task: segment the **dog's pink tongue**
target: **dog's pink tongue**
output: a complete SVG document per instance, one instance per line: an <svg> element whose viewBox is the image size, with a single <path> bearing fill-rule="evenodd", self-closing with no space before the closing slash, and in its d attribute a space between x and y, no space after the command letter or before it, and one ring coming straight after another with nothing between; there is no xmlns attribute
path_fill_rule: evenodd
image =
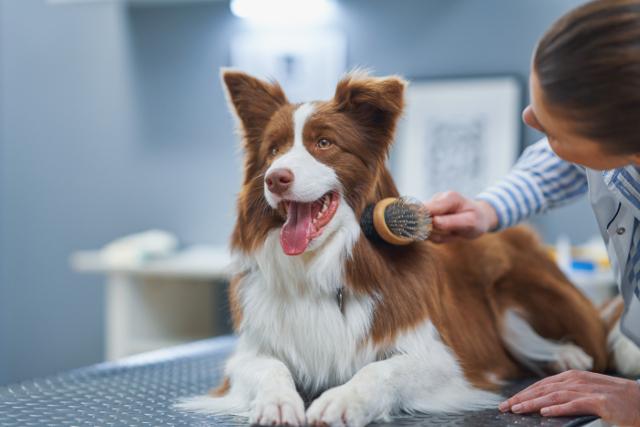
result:
<svg viewBox="0 0 640 427"><path fill-rule="evenodd" d="M288 255L297 255L303 253L307 247L309 242L310 230L312 219L311 207L312 203L306 203L290 202L288 209L287 219L281 230L280 237L281 245L284 251Z"/></svg>

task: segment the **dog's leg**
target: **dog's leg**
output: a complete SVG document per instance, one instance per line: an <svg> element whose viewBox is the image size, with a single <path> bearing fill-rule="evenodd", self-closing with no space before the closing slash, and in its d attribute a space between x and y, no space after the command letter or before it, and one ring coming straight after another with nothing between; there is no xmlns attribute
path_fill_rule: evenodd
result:
<svg viewBox="0 0 640 427"><path fill-rule="evenodd" d="M321 425L359 427L376 420L385 420L392 414L403 412L413 413L442 412L457 412L491 407L495 408L500 401L501 396L473 387L465 378L461 368L449 349L437 338L437 333L432 327L430 331L415 332L413 337L403 340L405 345L397 346L398 354L384 360L371 363L356 373L352 379L345 384L326 391L312 403L307 412L307 419L310 425Z"/></svg>
<svg viewBox="0 0 640 427"><path fill-rule="evenodd" d="M575 344L556 342L540 336L522 316L512 310L507 310L503 317L502 337L505 344L510 353L525 366L535 373L541 376L545 376L544 367L548 367L555 372L561 372L572 369L589 370L593 368L593 358L587 354L584 350Z"/></svg>
<svg viewBox="0 0 640 427"><path fill-rule="evenodd" d="M600 315L605 324L608 331L607 347L610 357L610 364L609 368L613 368L620 374L627 377L636 378L640 376L640 348L622 333L620 329L620 319L624 311L624 302L622 296L619 295L603 305L600 310Z"/></svg>
<svg viewBox="0 0 640 427"><path fill-rule="evenodd" d="M636 345L620 331L619 321L617 321L608 336L608 347L613 356L614 366L617 372L625 376L635 378L640 377L640 348Z"/></svg>
<svg viewBox="0 0 640 427"><path fill-rule="evenodd" d="M202 396L183 400L177 406L181 409L213 414L232 414L248 416L250 424L271 425L284 425L299 426L305 424L304 402L297 392L291 373L285 365L280 361L271 357L258 355L250 352L237 352L227 363L225 374L229 380L230 388L226 394L220 397Z"/></svg>

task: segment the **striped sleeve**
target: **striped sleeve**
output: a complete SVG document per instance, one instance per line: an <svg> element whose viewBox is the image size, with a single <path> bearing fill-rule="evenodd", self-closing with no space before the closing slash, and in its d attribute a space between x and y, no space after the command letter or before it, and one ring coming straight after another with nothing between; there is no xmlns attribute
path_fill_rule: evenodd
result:
<svg viewBox="0 0 640 427"><path fill-rule="evenodd" d="M605 182L609 189L620 194L628 203L631 208L634 209L634 216L639 219L640 215L640 168L634 165L630 165L623 168L614 169L603 172L603 177Z"/></svg>
<svg viewBox="0 0 640 427"><path fill-rule="evenodd" d="M498 229L502 229L516 224L536 214L570 202L585 194L588 189L587 178L584 170L579 166L560 159L551 149L546 138L526 149L507 176L501 181L479 194L476 198L490 204L496 211L498 218Z"/></svg>

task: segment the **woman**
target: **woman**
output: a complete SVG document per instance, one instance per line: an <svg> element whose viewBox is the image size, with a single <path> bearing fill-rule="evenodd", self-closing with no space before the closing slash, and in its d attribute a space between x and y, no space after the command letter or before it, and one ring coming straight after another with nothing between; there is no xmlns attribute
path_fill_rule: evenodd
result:
<svg viewBox="0 0 640 427"><path fill-rule="evenodd" d="M541 39L534 54L530 80L531 103L522 114L526 124L546 134L545 138L527 149L507 177L472 200L452 192L436 195L426 204L434 216L434 242L444 242L459 237L474 238L488 231L498 230L515 224L534 214L574 200L588 193L611 260L625 305L620 331L640 346L640 141L640 0L596 0L571 11L554 24ZM587 372L569 371L540 381L500 405L501 410L519 413L538 412L545 416L593 414L615 424L640 426L640 384L634 381Z"/></svg>

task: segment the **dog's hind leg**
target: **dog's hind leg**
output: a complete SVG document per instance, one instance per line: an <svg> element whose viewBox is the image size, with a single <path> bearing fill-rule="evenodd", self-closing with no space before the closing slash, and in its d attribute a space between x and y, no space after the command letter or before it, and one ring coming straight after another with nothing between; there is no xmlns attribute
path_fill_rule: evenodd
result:
<svg viewBox="0 0 640 427"><path fill-rule="evenodd" d="M640 376L640 348L636 345L620 331L619 320L609 334L608 339L608 344L609 350L613 358L613 366L618 373L628 377L636 377Z"/></svg>
<svg viewBox="0 0 640 427"><path fill-rule="evenodd" d="M503 316L502 323L501 335L507 349L520 363L535 373L541 376L545 376L545 369L557 373L572 369L589 370L593 369L593 358L586 353L583 349L572 343L566 343L550 340L539 335L528 322L525 318L514 310L506 310Z"/></svg>
<svg viewBox="0 0 640 427"><path fill-rule="evenodd" d="M601 309L600 314L602 319L605 323L608 331L608 348L610 360L610 368L615 369L618 373L628 377L632 377L636 378L640 376L640 348L622 333L620 329L620 319L624 310L624 302L621 295L607 302Z"/></svg>

